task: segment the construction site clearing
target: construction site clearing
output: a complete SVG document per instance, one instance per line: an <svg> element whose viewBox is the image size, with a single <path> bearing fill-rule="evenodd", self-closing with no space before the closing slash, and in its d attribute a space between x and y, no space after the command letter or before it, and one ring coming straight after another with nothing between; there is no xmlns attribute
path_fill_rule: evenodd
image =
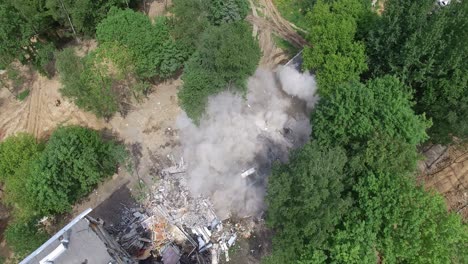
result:
<svg viewBox="0 0 468 264"><path fill-rule="evenodd" d="M98 218L94 218L89 215L92 209L87 209L40 247L21 262L21 264L76 263L114 263L119 264L142 263L185 264L198 263L209 263L216 264L230 261L229 249L234 246L239 237L250 238L257 220L253 217L221 219L216 215L212 203L205 197L201 196L195 197L190 193L186 182L185 163L182 159L171 167L161 170L158 184L152 187L147 198L139 207L129 208L122 204L120 220L117 224L109 224ZM251 168L238 176L245 178L255 173L255 168Z"/></svg>

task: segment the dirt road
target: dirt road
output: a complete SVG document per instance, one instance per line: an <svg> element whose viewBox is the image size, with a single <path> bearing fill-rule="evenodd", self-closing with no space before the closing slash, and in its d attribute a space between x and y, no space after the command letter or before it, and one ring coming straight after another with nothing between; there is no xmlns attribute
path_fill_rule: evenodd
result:
<svg viewBox="0 0 468 264"><path fill-rule="evenodd" d="M297 47L301 48L308 43L294 30L295 26L283 18L281 16L271 0L259 0L255 3L251 0L249 0L250 6L253 14L248 15L246 19L248 21L253 25L253 33L254 37L258 37L259 44L263 54L260 62L260 66L268 68L273 68L289 59L289 56L284 51L277 47L273 38L273 34L288 41Z"/></svg>
<svg viewBox="0 0 468 264"><path fill-rule="evenodd" d="M30 88L30 93L28 97L25 101L21 102L17 100L5 89L0 90L0 100L2 101L0 115L0 140L18 132L28 132L39 138L43 138L51 133L54 128L61 124L74 124L87 126L96 129L101 129L106 126L105 122L95 117L93 114L85 112L79 109L71 102L63 98L59 93L60 84L57 78L49 79L38 74L34 74Z"/></svg>

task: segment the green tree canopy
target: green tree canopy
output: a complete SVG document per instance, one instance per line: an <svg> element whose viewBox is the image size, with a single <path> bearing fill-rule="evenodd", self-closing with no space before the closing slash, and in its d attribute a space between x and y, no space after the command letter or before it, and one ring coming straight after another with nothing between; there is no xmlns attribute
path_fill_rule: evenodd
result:
<svg viewBox="0 0 468 264"><path fill-rule="evenodd" d="M5 69L13 60L17 59L24 64L29 63L42 74L49 76L51 75L50 70L48 67L52 58L54 46L46 41L38 37L33 24L25 18L26 17L16 10L14 6L6 1L0 1L0 69Z"/></svg>
<svg viewBox="0 0 468 264"><path fill-rule="evenodd" d="M116 171L118 162L121 161L125 154L125 150L111 141L104 141L100 136L98 132L86 128L73 126L59 128L53 133L40 157L31 164L30 171L30 180L27 184L27 193L30 198L31 208L33 208L41 214L47 214L62 213L67 211L75 201L90 192L94 186L106 177L110 176Z"/></svg>
<svg viewBox="0 0 468 264"><path fill-rule="evenodd" d="M12 6L1 1L0 2L0 69L5 69L16 57L21 61L25 61L28 55L28 52L32 52L32 43L29 41L33 34L32 30L27 23L16 11Z"/></svg>
<svg viewBox="0 0 468 264"><path fill-rule="evenodd" d="M196 1L190 0L174 0L171 12L175 15L171 17L171 32L175 39L177 47L182 51L185 58L189 58L198 47L201 36L204 31L210 24L208 17L209 4L207 0Z"/></svg>
<svg viewBox="0 0 468 264"><path fill-rule="evenodd" d="M308 248L313 247L321 248L352 202L342 194L344 190L343 180L345 176L344 167L347 159L343 150L339 148L321 150L316 143L308 143L303 148L292 153L289 164L275 166L269 180L266 200L268 205L267 218L267 224L277 232L274 241L274 253L267 263L292 263Z"/></svg>
<svg viewBox="0 0 468 264"><path fill-rule="evenodd" d="M305 19L307 25L306 28L309 32L307 39L312 47L304 47L303 57L304 61L303 66L306 70L315 70L320 93L324 95L328 94L338 84L351 80L358 80L361 73L367 70L366 58L364 44L355 40L359 20L366 10L361 0L346 0L338 1L328 4L321 0L318 0L311 12L308 13Z"/></svg>
<svg viewBox="0 0 468 264"><path fill-rule="evenodd" d="M127 47L130 52L134 54L134 61L137 75L142 78L150 78L156 76L163 78L168 77L181 67L184 58L182 53L177 48L174 40L169 33L169 29L166 19L162 17L158 18L154 25L146 15L127 9L123 10L115 8L111 8L108 15L97 27L96 37L101 44L107 42L116 42L122 46Z"/></svg>
<svg viewBox="0 0 468 264"><path fill-rule="evenodd" d="M224 24L217 27L213 26L209 27L204 33L201 39L199 48L185 65L183 77L184 84L178 95L182 107L190 118L197 120L201 116L204 111L208 96L219 92L225 89L229 86L233 86L241 91L245 91L246 87L246 80L250 75L254 73L260 58L260 50L256 41L252 38L249 26L244 22L234 22L236 23Z"/></svg>
<svg viewBox="0 0 468 264"><path fill-rule="evenodd" d="M119 7L128 7L127 4L134 1L124 0L101 0L97 1L93 0L46 0L45 5L53 19L59 23L61 27L67 29L71 34L72 30L72 26L78 34L88 36L94 36L96 25L105 18L110 8L114 6Z"/></svg>
<svg viewBox="0 0 468 264"><path fill-rule="evenodd" d="M371 80L366 84L356 83L358 82L343 84L338 88L328 97L322 99L313 114L314 126L314 137L322 144L339 146L348 145L361 140L365 141L372 136L374 131L379 131L412 144L417 144L423 142L427 137L425 130L428 126L428 121L422 116L416 115L412 109L411 94L404 90L408 90L399 80L391 76Z"/></svg>
<svg viewBox="0 0 468 264"><path fill-rule="evenodd" d="M404 82L415 90L417 104L416 108L419 113L425 113L433 119L434 125L429 131L435 142L448 142L452 136L468 137L468 63L468 30L468 1L452 1L450 5L443 7L436 6L432 0L386 0L385 10L381 18L377 22L374 29L368 34L367 45L371 71L375 77L389 73L399 76Z"/></svg>
<svg viewBox="0 0 468 264"><path fill-rule="evenodd" d="M94 51L83 58L77 56L72 48L68 48L57 54L57 60L56 64L63 86L60 91L65 96L73 99L76 105L85 110L90 111L101 117L110 118L117 110L124 114L128 103L131 101L132 95L137 96L145 92L145 84L136 78L135 61L135 56L131 51L124 46L114 42L107 42L102 44ZM143 84L144 89L140 90Z"/></svg>
<svg viewBox="0 0 468 264"><path fill-rule="evenodd" d="M247 0L210 0L209 15L210 21L215 25L219 25L225 23L229 23L239 21L244 19L247 14L249 10L249 4Z"/></svg>

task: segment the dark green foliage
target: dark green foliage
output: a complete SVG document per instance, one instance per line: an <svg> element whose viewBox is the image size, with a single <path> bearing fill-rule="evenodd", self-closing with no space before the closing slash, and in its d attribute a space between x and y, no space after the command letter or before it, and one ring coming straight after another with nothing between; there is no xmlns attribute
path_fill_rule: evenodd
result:
<svg viewBox="0 0 468 264"><path fill-rule="evenodd" d="M49 214L62 213L68 211L73 203L91 191L94 186L105 178L111 175L116 171L118 162L122 161L125 156L125 150L111 141L107 142L102 140L98 132L82 127L71 126L58 128L52 135L40 157L32 163L30 169L31 179L27 184L27 188L33 208L42 214Z"/></svg>
<svg viewBox="0 0 468 264"><path fill-rule="evenodd" d="M209 2L206 0L195 1L191 0L173 0L173 7L171 11L174 15L171 21L171 32L175 39L177 47L183 52L184 57L187 58L195 51L199 43L199 41L203 32L210 24L208 17Z"/></svg>
<svg viewBox="0 0 468 264"><path fill-rule="evenodd" d="M27 164L30 160L34 159L41 151L43 147L36 140L32 135L23 133L22 133L9 137L4 141L0 143L0 181L4 182L7 178L12 177L15 173L23 164Z"/></svg>
<svg viewBox="0 0 468 264"><path fill-rule="evenodd" d="M35 44L31 42L31 38L34 34L32 27L28 23L15 9L14 7L4 1L0 1L0 69L5 68L15 59L19 59L23 63L33 56L35 51Z"/></svg>
<svg viewBox="0 0 468 264"><path fill-rule="evenodd" d="M335 2L331 4L327 4L320 0L318 0L311 12L308 13L306 19L306 28L309 32L307 39L310 43L312 47L305 47L303 54L304 63L303 67L308 70L315 70L320 93L323 95L330 93L335 87L341 83L352 80L358 80L361 73L367 70L366 58L365 53L364 44L355 40L359 20L366 11L365 7L360 0L344 0Z"/></svg>
<svg viewBox="0 0 468 264"><path fill-rule="evenodd" d="M241 91L245 91L246 85L246 80L256 69L260 56L260 50L256 42L251 35L250 29L246 23L242 22L235 22L237 23L224 24L218 27L212 26L205 31L201 39L199 48L186 64L183 77L184 84L178 95L182 106L188 116L195 120L199 119L204 110L208 96L219 92L230 86L234 87Z"/></svg>
<svg viewBox="0 0 468 264"><path fill-rule="evenodd" d="M212 24L216 25L220 25L224 23L230 23L238 21L243 20L247 14L249 10L249 4L247 0L210 0L209 14L209 18Z"/></svg>
<svg viewBox="0 0 468 264"><path fill-rule="evenodd" d="M143 78L150 78L156 76L164 78L168 77L181 67L183 59L183 55L177 48L174 41L170 35L168 26L165 18L161 17L153 25L147 16L141 13L135 12L129 9L123 10L112 8L109 12L108 17L101 22L97 27L96 37L100 43L111 42L116 42L130 50L134 56L134 61L137 75Z"/></svg>
<svg viewBox="0 0 468 264"><path fill-rule="evenodd" d="M454 1L446 7L440 8L436 6L432 0L391 0L386 2L385 11L373 30L369 34L367 41L367 48L370 60L371 72L376 76L390 73L400 76L403 81L414 89L417 103L416 108L419 113L424 112L433 119L434 125L430 130L431 137L438 142L449 142L452 136L468 137L468 123L466 118L468 114L468 48L466 44L468 40L468 1Z"/></svg>
<svg viewBox="0 0 468 264"><path fill-rule="evenodd" d="M31 220L27 221L15 221L9 224L4 233L5 239L9 247L11 247L15 253L15 257L21 258L25 257L37 248L42 244L48 239L48 234L41 230L39 230L36 226L37 221Z"/></svg>
<svg viewBox="0 0 468 264"><path fill-rule="evenodd" d="M344 167L346 160L345 152L340 147L322 151L317 144L308 143L301 149L291 155L289 164L275 166L271 176L270 175L267 196L268 211L267 224L276 231L274 256L266 263L291 263L299 257L301 253L308 248L321 248L350 205L350 199L343 196L344 186L342 182L345 176Z"/></svg>
<svg viewBox="0 0 468 264"><path fill-rule="evenodd" d="M112 6L125 7L133 1L121 0L4 0L12 5L16 10L28 23L33 28L34 32L48 39L58 40L57 37L68 37L73 35L72 24L77 34L92 37L94 34L96 25L105 17ZM62 36L56 35L60 30Z"/></svg>
<svg viewBox="0 0 468 264"><path fill-rule="evenodd" d="M109 9L113 6L118 6L122 7L127 6L127 3L133 1L121 0L101 0L97 1L91 0L0 0L0 69L4 68L15 59L17 59L24 64L29 63L42 74L50 77L54 74L53 61L53 55L55 48L55 44L63 44L63 41L72 36L72 25L77 33L76 37L86 36L93 37L96 25L106 16Z"/></svg>
<svg viewBox="0 0 468 264"><path fill-rule="evenodd" d="M96 25L105 18L110 8L114 6L121 7L127 6L128 0L51 0L46 0L46 6L54 20L58 22L62 27L67 29L70 33L72 32L70 23L67 16L69 16L75 29L78 34L82 34L86 36L93 36L96 29Z"/></svg>
<svg viewBox="0 0 468 264"><path fill-rule="evenodd" d="M379 150L384 150L384 153L392 153L396 154L405 146L413 149L428 138L425 131L431 124L422 116L415 115L412 109L411 95L404 90L408 89L397 79L390 76L372 80L365 84L355 82L340 85L332 94L320 101L312 116L314 126L313 135L322 146L344 146L347 150L360 149L363 144L368 145L365 159L383 164L378 155ZM370 142L376 138L383 139L385 143L379 145L378 141ZM374 159L367 155L377 155Z"/></svg>
<svg viewBox="0 0 468 264"><path fill-rule="evenodd" d="M11 5L2 1L0 3L0 68L6 68L13 60L18 59L22 64L30 63L42 74L49 76L51 75L47 69L47 67L52 59L53 49L54 49L53 45L41 39L37 38L33 25Z"/></svg>
<svg viewBox="0 0 468 264"><path fill-rule="evenodd" d="M359 219L363 219L367 226L366 230L371 230L376 234L375 249L368 248L368 250L377 251L385 263L463 263L461 259L467 260L466 246L468 242L468 231L467 226L462 224L460 216L453 214L447 214L446 206L442 197L438 195L424 191L421 187L417 187L412 179L405 176L386 173L370 174L362 178L356 187L360 212ZM349 222L354 223L353 218Z"/></svg>
<svg viewBox="0 0 468 264"><path fill-rule="evenodd" d="M34 69L38 71L41 74L48 77L52 77L54 75L55 69L52 64L54 57L55 48L53 44L51 43L36 43L36 51L35 55L32 60L31 63Z"/></svg>

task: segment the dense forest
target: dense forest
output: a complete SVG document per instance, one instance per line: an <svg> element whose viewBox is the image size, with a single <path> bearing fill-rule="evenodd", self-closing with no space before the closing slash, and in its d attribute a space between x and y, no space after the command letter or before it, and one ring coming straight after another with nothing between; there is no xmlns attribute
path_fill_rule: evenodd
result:
<svg viewBox="0 0 468 264"><path fill-rule="evenodd" d="M275 164L268 182L266 222L274 232L272 253L263 259L264 263L295 263L299 264L334 263L468 263L468 226L456 212L449 212L441 195L420 185L416 180L420 149L425 144L460 144L468 138L468 1L452 1L448 6L440 6L433 0L386 0L378 13L370 0L276 0L275 4L285 18L304 30L300 32L309 44L303 47L303 71L311 71L316 77L320 99L311 115L312 133L310 142L292 153L288 164ZM196 125L204 113L208 97L227 89L245 95L248 77L255 72L262 54L257 39L252 37L252 28L245 19L249 12L249 0L173 0L169 16L159 16L153 21L138 10L141 0L0 0L0 70L14 74L14 62L21 63L50 78L57 74L61 83L60 93L79 107L107 120L117 113L125 115L131 102L140 100L150 93L153 85L172 78L181 78L183 82L177 94L180 106ZM113 174L119 165L128 165L128 151L116 140L103 137L98 131L78 126L60 126L46 139L37 139L25 132L11 136L0 143L0 177L4 190L2 202L13 209L13 217L5 232L6 241L18 258L24 257L47 239L49 235L34 226L41 217L69 213L72 205L87 195L100 182ZM96 39L98 48L84 55L77 53L72 45L85 39Z"/></svg>

